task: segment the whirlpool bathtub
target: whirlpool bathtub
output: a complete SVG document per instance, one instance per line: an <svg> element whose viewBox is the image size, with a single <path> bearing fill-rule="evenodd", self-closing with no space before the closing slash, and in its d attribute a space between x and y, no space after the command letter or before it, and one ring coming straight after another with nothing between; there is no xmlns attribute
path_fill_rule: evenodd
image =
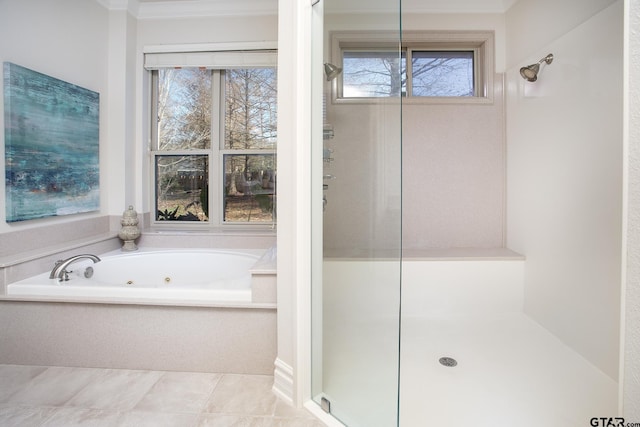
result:
<svg viewBox="0 0 640 427"><path fill-rule="evenodd" d="M119 250L100 255L101 261L94 263L89 259L78 260L67 268L69 281L50 279L48 272L9 284L6 293L11 296L92 298L120 300L125 299L134 300L163 301L176 303L189 301L206 303L217 302L252 302L252 270L266 251L263 250L159 249L146 248L135 252L124 253Z"/></svg>

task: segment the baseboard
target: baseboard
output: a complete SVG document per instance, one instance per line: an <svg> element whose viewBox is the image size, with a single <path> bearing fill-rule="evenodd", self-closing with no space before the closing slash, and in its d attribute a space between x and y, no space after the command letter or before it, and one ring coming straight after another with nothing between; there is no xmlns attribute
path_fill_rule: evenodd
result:
<svg viewBox="0 0 640 427"><path fill-rule="evenodd" d="M295 406L294 391L294 375L293 368L278 358L275 359L274 366L274 380L273 391L278 397L290 405Z"/></svg>

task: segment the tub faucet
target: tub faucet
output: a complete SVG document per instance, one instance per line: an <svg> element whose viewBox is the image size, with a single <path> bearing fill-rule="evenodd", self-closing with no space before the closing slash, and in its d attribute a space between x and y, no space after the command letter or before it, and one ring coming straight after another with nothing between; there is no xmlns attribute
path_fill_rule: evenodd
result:
<svg viewBox="0 0 640 427"><path fill-rule="evenodd" d="M65 260L58 260L55 265L50 274L50 279L57 279L61 281L67 281L69 280L67 268L74 262L83 259L91 259L95 263L96 263L102 260L98 256L90 254L83 254L79 255L73 256Z"/></svg>

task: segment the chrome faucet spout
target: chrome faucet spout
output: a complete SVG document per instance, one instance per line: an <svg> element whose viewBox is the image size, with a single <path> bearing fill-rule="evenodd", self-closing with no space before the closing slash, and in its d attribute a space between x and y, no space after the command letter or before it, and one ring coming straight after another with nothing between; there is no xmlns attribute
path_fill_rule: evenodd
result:
<svg viewBox="0 0 640 427"><path fill-rule="evenodd" d="M98 256L90 254L82 254L80 255L73 256L65 260L61 260L56 263L50 274L49 279L57 279L63 281L69 281L67 268L68 268L70 264L82 259L89 259L96 263L102 261Z"/></svg>

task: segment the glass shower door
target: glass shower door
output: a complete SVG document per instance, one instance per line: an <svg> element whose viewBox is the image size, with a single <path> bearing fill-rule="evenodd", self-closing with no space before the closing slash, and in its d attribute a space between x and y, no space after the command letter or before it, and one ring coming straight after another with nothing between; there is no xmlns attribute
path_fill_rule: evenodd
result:
<svg viewBox="0 0 640 427"><path fill-rule="evenodd" d="M339 0L321 0L314 8L314 66L324 72L320 79L316 73L314 96L313 181L312 342L312 397L322 408L344 424L353 427L387 427L397 425L400 326L401 230L401 119L402 57L398 47L400 36L400 4L386 1L368 2L365 9L359 9L354 2Z"/></svg>

